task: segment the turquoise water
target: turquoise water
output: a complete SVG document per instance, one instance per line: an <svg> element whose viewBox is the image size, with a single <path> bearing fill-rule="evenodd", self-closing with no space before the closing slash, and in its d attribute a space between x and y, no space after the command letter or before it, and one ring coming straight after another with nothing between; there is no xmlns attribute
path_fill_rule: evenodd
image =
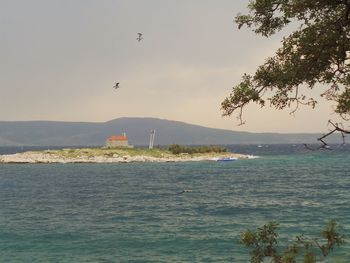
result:
<svg viewBox="0 0 350 263"><path fill-rule="evenodd" d="M269 149L256 149L263 156L258 159L223 162L104 164L42 164L30 165L0 164L0 262L249 262L248 251L238 243L239 233L248 228L256 228L271 220L279 221L282 241L301 233L317 236L328 219L335 218L341 225L349 243L337 250L328 262L340 258L350 263L350 148L335 151L313 152L297 150L283 146L283 150ZM191 189L191 192L181 193L184 189ZM243 147L241 151L254 151Z"/></svg>

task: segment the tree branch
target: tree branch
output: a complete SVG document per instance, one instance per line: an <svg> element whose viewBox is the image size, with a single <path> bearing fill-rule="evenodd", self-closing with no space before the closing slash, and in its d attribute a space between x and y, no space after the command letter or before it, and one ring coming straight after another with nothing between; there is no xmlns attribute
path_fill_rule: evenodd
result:
<svg viewBox="0 0 350 263"><path fill-rule="evenodd" d="M321 146L316 148L312 148L306 144L302 144L304 145L306 149L310 150L314 150L325 149L331 150L331 149L328 144L325 140L327 137L336 132L340 132L340 133L342 137L342 144L343 146L346 142L345 141L346 134L350 134L350 130L347 130L343 128L341 123L335 123L330 120L329 119L328 124L331 124L333 127L334 128L327 133L317 139L318 141L322 142L322 144Z"/></svg>

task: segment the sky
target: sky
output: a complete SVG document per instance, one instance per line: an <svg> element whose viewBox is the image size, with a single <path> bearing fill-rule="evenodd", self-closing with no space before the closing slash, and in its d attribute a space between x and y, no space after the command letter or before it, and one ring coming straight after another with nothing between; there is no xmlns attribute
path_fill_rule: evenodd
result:
<svg viewBox="0 0 350 263"><path fill-rule="evenodd" d="M251 132L276 132L287 133L327 131L327 120L336 118L332 113L332 105L321 100L315 110L305 107L292 116L289 110L278 111L267 107L263 109L251 104L244 112L245 125L239 126L236 117L221 117L221 103L239 81L244 73L253 74L259 66L280 47L283 32L269 38L258 36L245 27L239 31L233 21L236 13L246 13L248 1L226 0L20 0L0 0L0 121L18 121L37 120L102 122L121 117L151 117L181 121L208 127ZM143 41L136 41L138 31L143 34ZM119 82L120 89L113 90L114 82Z"/></svg>

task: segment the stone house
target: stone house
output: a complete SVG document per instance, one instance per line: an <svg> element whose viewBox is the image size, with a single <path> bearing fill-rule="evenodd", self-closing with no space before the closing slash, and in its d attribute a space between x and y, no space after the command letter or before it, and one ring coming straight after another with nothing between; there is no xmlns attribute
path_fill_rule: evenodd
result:
<svg viewBox="0 0 350 263"><path fill-rule="evenodd" d="M113 148L124 147L131 148L134 146L130 145L129 146L128 138L125 133L122 135L115 135L111 136L106 139L106 147L109 148Z"/></svg>

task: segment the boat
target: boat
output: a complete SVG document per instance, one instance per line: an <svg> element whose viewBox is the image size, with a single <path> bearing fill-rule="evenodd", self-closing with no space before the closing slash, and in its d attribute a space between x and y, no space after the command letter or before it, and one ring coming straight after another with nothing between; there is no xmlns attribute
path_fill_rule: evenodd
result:
<svg viewBox="0 0 350 263"><path fill-rule="evenodd" d="M237 160L239 158L235 157L226 157L222 158L218 158L216 161L220 162L233 161Z"/></svg>

